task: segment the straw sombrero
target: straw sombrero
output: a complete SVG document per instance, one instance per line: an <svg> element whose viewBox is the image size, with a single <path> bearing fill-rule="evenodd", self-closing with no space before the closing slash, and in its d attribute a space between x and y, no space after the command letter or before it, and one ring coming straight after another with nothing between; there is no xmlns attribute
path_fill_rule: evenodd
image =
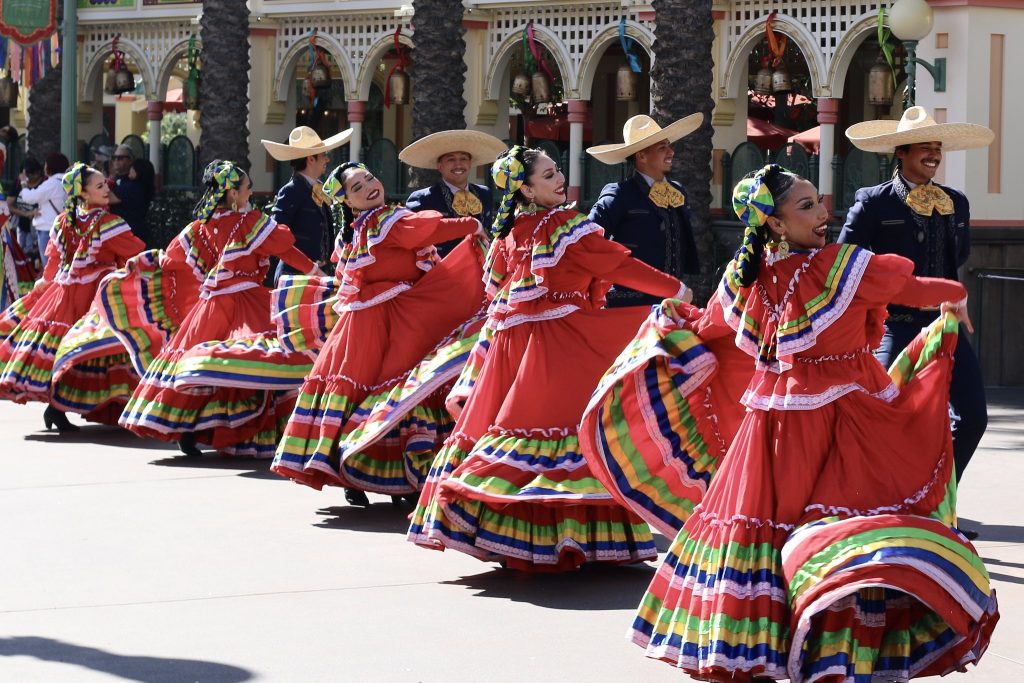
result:
<svg viewBox="0 0 1024 683"><path fill-rule="evenodd" d="M937 123L922 106L915 106L906 110L899 121L887 120L873 120L855 124L846 129L846 135L853 145L864 151L879 153L892 153L897 146L928 142L941 142L944 151L954 151L988 146L994 139L993 131L982 125L966 123Z"/></svg>
<svg viewBox="0 0 1024 683"><path fill-rule="evenodd" d="M300 126L293 129L290 133L288 143L284 144L268 140L261 140L268 153L275 159L279 161L288 161L327 152L348 143L353 133L351 128L345 130L324 140L311 128L304 126Z"/></svg>
<svg viewBox="0 0 1024 683"><path fill-rule="evenodd" d="M507 149L507 144L494 136L476 130L448 130L427 135L404 148L399 155L399 159L407 165L419 168L436 169L439 158L452 152L462 152L471 155L471 165L476 166L491 163Z"/></svg>
<svg viewBox="0 0 1024 683"><path fill-rule="evenodd" d="M600 145L588 148L586 152L603 163L612 165L621 163L636 152L651 146L663 140L673 142L697 130L703 122L704 115L698 112L679 120L664 128L660 127L650 116L642 115L631 117L623 126L624 143Z"/></svg>

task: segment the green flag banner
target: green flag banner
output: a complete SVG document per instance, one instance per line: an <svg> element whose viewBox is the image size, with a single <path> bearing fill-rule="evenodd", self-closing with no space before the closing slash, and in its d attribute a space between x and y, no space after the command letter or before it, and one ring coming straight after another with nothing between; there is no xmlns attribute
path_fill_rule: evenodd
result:
<svg viewBox="0 0 1024 683"><path fill-rule="evenodd" d="M0 0L0 35L6 36L22 44L31 44L48 37L56 30L56 0Z"/></svg>

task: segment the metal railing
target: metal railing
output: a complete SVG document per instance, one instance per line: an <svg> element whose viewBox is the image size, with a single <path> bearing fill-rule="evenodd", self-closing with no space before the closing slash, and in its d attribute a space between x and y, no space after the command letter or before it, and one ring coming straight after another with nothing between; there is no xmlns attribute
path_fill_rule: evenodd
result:
<svg viewBox="0 0 1024 683"><path fill-rule="evenodd" d="M982 338L984 327L984 306L986 299L986 282L992 281L1001 282L1015 282L1024 284L1024 269L1008 267L979 267L968 270L970 274L978 279L978 296L977 319L975 323L975 350L980 360L982 353Z"/></svg>

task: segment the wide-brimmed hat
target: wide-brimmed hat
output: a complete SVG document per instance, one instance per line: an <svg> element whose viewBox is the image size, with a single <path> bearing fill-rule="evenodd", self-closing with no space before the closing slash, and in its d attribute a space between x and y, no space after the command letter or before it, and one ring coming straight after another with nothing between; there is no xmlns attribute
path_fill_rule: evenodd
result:
<svg viewBox="0 0 1024 683"><path fill-rule="evenodd" d="M328 152L349 142L354 130L350 128L345 130L324 140L312 129L306 126L300 126L293 129L290 133L288 143L284 144L268 140L261 140L268 153L275 159L279 161L288 161Z"/></svg>
<svg viewBox="0 0 1024 683"><path fill-rule="evenodd" d="M476 166L492 162L509 147L505 142L489 134L473 130L448 130L427 135L404 148L399 155L399 159L407 165L419 168L436 169L438 160L446 154L457 152L468 153L471 157L471 165Z"/></svg>
<svg viewBox="0 0 1024 683"><path fill-rule="evenodd" d="M627 120L623 127L623 143L600 145L588 148L586 152L601 162L611 165L621 163L633 154L664 140L673 142L697 130L703 122L704 114L697 112L677 121L664 128L660 127L649 115L637 115Z"/></svg>
<svg viewBox="0 0 1024 683"><path fill-rule="evenodd" d="M922 106L915 106L906 110L899 121L889 120L873 120L855 124L846 129L846 135L853 145L864 151L879 153L893 153L898 146L929 142L941 142L944 151L963 150L988 146L994 139L993 131L982 125L966 123L937 123Z"/></svg>

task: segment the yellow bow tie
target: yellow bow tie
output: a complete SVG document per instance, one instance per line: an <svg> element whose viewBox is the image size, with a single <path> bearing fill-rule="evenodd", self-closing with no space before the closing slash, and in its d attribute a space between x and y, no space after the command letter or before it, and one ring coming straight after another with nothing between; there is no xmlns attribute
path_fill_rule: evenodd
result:
<svg viewBox="0 0 1024 683"><path fill-rule="evenodd" d="M312 198L319 208L325 205L330 206L332 200L330 196L323 190L321 185L318 183L312 185Z"/></svg>
<svg viewBox="0 0 1024 683"><path fill-rule="evenodd" d="M938 211L940 215L950 215L954 213L954 207L953 202L949 195L936 185L930 183L923 185L919 185L909 192L904 203L915 213L922 216L930 217L934 211Z"/></svg>
<svg viewBox="0 0 1024 683"><path fill-rule="evenodd" d="M459 190L454 196L452 204L452 210L460 216L476 216L482 214L483 210L482 204L478 197L473 193L467 190Z"/></svg>
<svg viewBox="0 0 1024 683"><path fill-rule="evenodd" d="M685 202L684 194L666 181L658 181L652 184L649 193L649 198L656 206L666 209L670 207L675 208L683 206Z"/></svg>

